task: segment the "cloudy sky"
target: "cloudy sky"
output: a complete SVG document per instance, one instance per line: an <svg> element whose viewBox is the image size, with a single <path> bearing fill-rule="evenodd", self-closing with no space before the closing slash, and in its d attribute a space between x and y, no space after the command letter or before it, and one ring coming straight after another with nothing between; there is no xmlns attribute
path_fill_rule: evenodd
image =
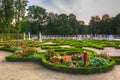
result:
<svg viewBox="0 0 120 80"><path fill-rule="evenodd" d="M29 7L31 5L37 5L42 7L46 9L48 11L46 12L62 13L70 14L71 13L75 14L78 20L82 20L86 22L87 23L88 23L92 15L93 16L99 15L100 17L104 14L109 14L110 16L114 16L118 14L119 12L120 14L120 0L29 0L29 5L28 3Z"/></svg>

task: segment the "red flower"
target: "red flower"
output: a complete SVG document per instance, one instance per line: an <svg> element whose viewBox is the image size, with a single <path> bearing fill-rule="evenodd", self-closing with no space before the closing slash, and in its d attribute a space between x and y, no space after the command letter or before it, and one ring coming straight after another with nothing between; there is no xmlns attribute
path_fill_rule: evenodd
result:
<svg viewBox="0 0 120 80"><path fill-rule="evenodd" d="M83 55L84 67L86 67L87 55L86 51L85 53L84 51Z"/></svg>
<svg viewBox="0 0 120 80"><path fill-rule="evenodd" d="M72 57L69 55L66 55L62 57L65 59L63 60L70 61L72 60Z"/></svg>
<svg viewBox="0 0 120 80"><path fill-rule="evenodd" d="M53 62L58 62L59 59L56 57L54 58L50 58L50 61Z"/></svg>

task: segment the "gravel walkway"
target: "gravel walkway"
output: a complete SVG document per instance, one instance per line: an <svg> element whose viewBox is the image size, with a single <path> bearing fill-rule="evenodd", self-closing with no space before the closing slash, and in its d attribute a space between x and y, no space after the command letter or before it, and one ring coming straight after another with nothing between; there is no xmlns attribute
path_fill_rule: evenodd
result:
<svg viewBox="0 0 120 80"><path fill-rule="evenodd" d="M40 64L35 62L8 62L5 60L5 56L9 55L10 53L11 52L0 51L0 80L120 80L120 65L116 65L114 69L106 73L94 74L85 75L79 74L71 74L58 72L50 70L44 67Z"/></svg>
<svg viewBox="0 0 120 80"><path fill-rule="evenodd" d="M105 47L104 50L101 50L89 47L84 47L84 49L87 49L92 50L98 53L99 55L102 51L106 51L110 56L120 56L120 49L117 49L113 47Z"/></svg>

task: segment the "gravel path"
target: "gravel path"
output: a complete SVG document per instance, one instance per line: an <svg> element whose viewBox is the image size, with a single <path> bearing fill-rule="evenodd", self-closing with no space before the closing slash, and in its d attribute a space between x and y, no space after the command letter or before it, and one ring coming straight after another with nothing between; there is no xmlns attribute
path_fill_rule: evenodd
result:
<svg viewBox="0 0 120 80"><path fill-rule="evenodd" d="M110 56L120 56L120 49L117 49L113 47L105 47L104 50L101 50L89 47L84 47L84 49L87 49L92 50L98 53L99 55L102 51L106 51Z"/></svg>
<svg viewBox="0 0 120 80"><path fill-rule="evenodd" d="M71 74L58 72L50 70L44 67L40 64L35 62L8 62L5 60L5 56L9 55L10 53L11 52L0 51L0 80L120 80L120 65L116 65L114 69L106 73L94 74L85 75L79 74Z"/></svg>

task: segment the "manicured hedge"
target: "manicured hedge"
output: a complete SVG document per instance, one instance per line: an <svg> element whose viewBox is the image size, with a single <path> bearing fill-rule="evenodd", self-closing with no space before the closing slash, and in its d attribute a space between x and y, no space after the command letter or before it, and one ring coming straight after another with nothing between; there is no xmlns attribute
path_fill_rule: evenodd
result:
<svg viewBox="0 0 120 80"><path fill-rule="evenodd" d="M10 40L19 39L23 39L23 34L0 34L0 41L1 39L4 40Z"/></svg>
<svg viewBox="0 0 120 80"><path fill-rule="evenodd" d="M40 47L43 49L60 49L62 47L58 46L46 46L44 45Z"/></svg>
<svg viewBox="0 0 120 80"><path fill-rule="evenodd" d="M118 45L114 47L117 49L120 49L120 46Z"/></svg>
<svg viewBox="0 0 120 80"><path fill-rule="evenodd" d="M11 48L0 48L0 50L12 52L16 51L15 50Z"/></svg>
<svg viewBox="0 0 120 80"><path fill-rule="evenodd" d="M111 47L120 48L119 43L120 45L120 42L118 41L102 40L52 40L52 42L58 43L62 45L69 45L81 48L82 47L91 47L99 49L104 49L104 47Z"/></svg>
<svg viewBox="0 0 120 80"><path fill-rule="evenodd" d="M20 58L16 57L11 57L7 56L6 59L7 61L18 62L18 61L21 62L30 61L34 61L41 62L41 58L35 58L23 57L18 57Z"/></svg>
<svg viewBox="0 0 120 80"><path fill-rule="evenodd" d="M44 58L42 60L42 64L46 67L50 69L62 72L72 73L73 74L77 73L84 74L98 73L105 72L111 70L114 66L115 65L115 61L114 60L110 60L112 61L107 65L98 67L91 67L87 68L81 67L70 67L68 66L55 64L48 61Z"/></svg>
<svg viewBox="0 0 120 80"><path fill-rule="evenodd" d="M4 44L4 42L0 42L0 46L3 46Z"/></svg>
<svg viewBox="0 0 120 80"><path fill-rule="evenodd" d="M57 49L54 49L55 52L59 52L72 51L80 51L80 49L78 48L61 48Z"/></svg>
<svg viewBox="0 0 120 80"><path fill-rule="evenodd" d="M40 45L43 46L60 46L60 44L42 44L44 45Z"/></svg>
<svg viewBox="0 0 120 80"><path fill-rule="evenodd" d="M114 56L110 57L114 60L115 60L116 64L120 64L120 56Z"/></svg>

